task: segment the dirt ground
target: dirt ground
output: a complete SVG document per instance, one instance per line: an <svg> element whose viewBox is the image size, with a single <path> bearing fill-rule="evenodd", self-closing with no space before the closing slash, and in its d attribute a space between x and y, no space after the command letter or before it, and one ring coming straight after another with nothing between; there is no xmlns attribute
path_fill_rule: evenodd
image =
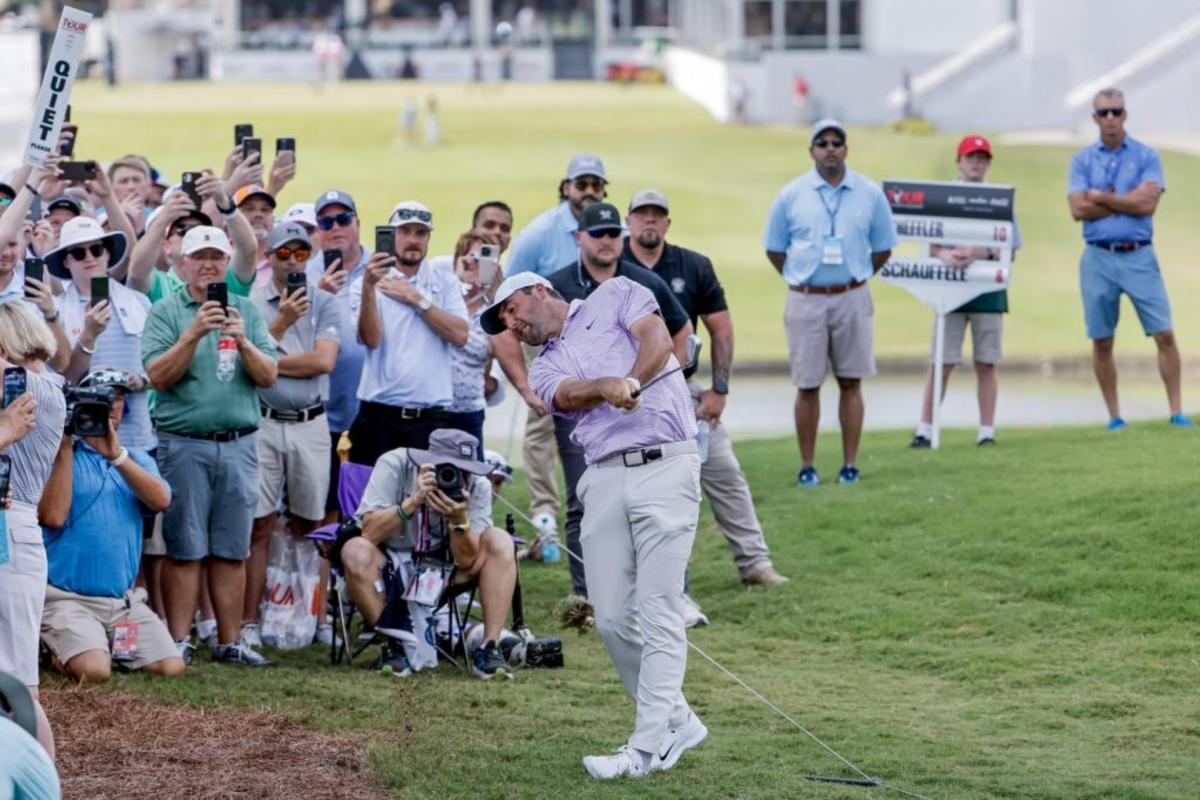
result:
<svg viewBox="0 0 1200 800"><path fill-rule="evenodd" d="M91 800L188 797L203 800L234 798L382 798L367 769L365 745L358 739L315 732L271 712L247 713L221 709L203 710L159 705L149 700L123 693L43 686L40 696L55 729L57 761L66 800Z"/></svg>

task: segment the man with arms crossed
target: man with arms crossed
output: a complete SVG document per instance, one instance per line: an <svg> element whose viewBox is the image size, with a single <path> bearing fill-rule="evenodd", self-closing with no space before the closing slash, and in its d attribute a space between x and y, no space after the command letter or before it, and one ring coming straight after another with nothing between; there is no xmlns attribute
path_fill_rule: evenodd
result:
<svg viewBox="0 0 1200 800"><path fill-rule="evenodd" d="M641 387L679 364L671 355L672 341L651 291L624 276L604 281L588 298L568 305L545 279L530 272L507 278L480 322L493 335L506 328L528 345L545 345L531 365L530 386L555 414L576 420L574 440L583 447L588 467L578 486L584 508L581 541L597 627L627 691L636 701L636 725L630 740L611 755L585 757L584 766L593 778L639 777L674 766L682 752L698 745L708 735L705 726L690 710L681 691L688 651L683 615L684 574L696 531L700 492L695 416L686 383L679 371L641 392Z"/></svg>
<svg viewBox="0 0 1200 800"><path fill-rule="evenodd" d="M1121 295L1127 293L1137 312L1145 334L1155 339L1160 374L1167 390L1172 425L1183 428L1195 427L1182 410L1181 387L1181 359L1174 335L1169 302L1152 245L1153 215L1166 185L1158 152L1124 133L1126 111L1122 92L1108 87L1095 95L1093 118L1100 131L1100 140L1074 154L1068 178L1068 201L1073 219L1083 221L1084 251L1080 261L1080 282L1088 337L1093 340L1093 366L1109 415L1108 430L1122 430L1127 425L1120 415L1113 348Z"/></svg>

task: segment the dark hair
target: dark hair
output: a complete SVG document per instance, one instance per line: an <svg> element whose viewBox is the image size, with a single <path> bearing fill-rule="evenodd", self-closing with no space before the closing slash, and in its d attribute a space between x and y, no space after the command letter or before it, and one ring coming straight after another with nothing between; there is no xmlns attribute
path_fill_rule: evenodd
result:
<svg viewBox="0 0 1200 800"><path fill-rule="evenodd" d="M480 215L486 208L496 208L501 210L508 214L512 219L514 216L510 207L502 201L496 200L491 200L483 203L478 206L473 213L472 222L472 228L477 224Z"/></svg>

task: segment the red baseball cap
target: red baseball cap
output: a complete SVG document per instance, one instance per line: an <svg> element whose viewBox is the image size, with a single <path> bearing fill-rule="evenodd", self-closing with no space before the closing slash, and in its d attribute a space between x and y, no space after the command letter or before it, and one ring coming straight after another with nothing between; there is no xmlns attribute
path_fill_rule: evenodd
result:
<svg viewBox="0 0 1200 800"><path fill-rule="evenodd" d="M984 137L976 135L967 135L959 142L957 153L959 157L965 156L977 152L982 152L986 154L990 157L992 154L989 141Z"/></svg>

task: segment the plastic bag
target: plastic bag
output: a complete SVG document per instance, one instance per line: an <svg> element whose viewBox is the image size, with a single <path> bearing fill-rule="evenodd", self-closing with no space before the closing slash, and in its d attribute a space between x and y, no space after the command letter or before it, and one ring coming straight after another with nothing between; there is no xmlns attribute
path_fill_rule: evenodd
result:
<svg viewBox="0 0 1200 800"><path fill-rule="evenodd" d="M261 637L265 645L285 650L305 647L312 643L318 623L318 584L320 580L320 555L310 541L295 539L286 531L274 530L271 535L269 547L266 588L261 617Z"/></svg>

